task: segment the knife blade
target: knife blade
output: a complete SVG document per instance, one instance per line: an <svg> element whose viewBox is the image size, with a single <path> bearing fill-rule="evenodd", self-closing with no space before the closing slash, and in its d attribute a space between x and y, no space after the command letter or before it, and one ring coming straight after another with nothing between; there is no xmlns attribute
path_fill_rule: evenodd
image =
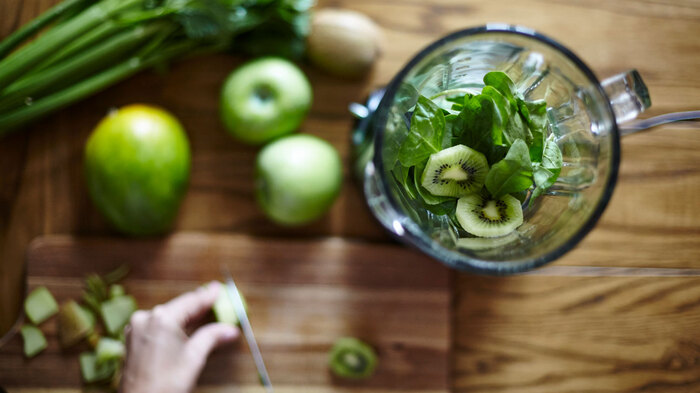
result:
<svg viewBox="0 0 700 393"><path fill-rule="evenodd" d="M226 290L228 297L232 304L236 315L240 323L240 326L250 350L257 369L260 381L267 393L273 393L273 389L259 348L257 343L242 300L236 285L227 267L222 266L221 270L226 282Z"/></svg>

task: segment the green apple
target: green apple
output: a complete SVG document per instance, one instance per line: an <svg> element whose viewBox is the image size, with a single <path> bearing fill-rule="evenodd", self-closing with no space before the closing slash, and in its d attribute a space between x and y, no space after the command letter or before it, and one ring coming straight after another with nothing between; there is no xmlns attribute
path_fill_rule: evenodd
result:
<svg viewBox="0 0 700 393"><path fill-rule="evenodd" d="M310 83L304 74L296 65L282 58L268 57L249 62L232 72L226 80L221 93L220 111L224 125L233 136L249 144L258 145L280 136L295 131L304 119L311 105L312 99L312 91Z"/></svg>
<svg viewBox="0 0 700 393"><path fill-rule="evenodd" d="M268 145L260 151L256 163L257 176L256 181L257 196L259 203L266 215L279 224L290 226L305 224L318 218L328 210L338 195L342 181L342 167L339 155L334 147L322 139L309 135L300 134L281 138Z"/></svg>
<svg viewBox="0 0 700 393"><path fill-rule="evenodd" d="M130 235L151 235L163 233L169 229L177 215L178 209L187 187L190 169L190 148L184 129L171 114L158 108L142 105L130 105L110 114L100 122L89 138L85 149L85 172L89 195L94 203L106 218L117 230Z"/></svg>

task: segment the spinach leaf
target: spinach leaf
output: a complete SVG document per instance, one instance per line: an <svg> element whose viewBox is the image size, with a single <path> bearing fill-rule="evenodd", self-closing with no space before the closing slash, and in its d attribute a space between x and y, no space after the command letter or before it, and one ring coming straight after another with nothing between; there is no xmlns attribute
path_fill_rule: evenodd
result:
<svg viewBox="0 0 700 393"><path fill-rule="evenodd" d="M442 110L430 100L423 96L419 96L411 121L410 129L406 139L403 143L399 152L399 160L403 166L410 167L425 162L431 154L436 153L441 150L445 125L445 119Z"/></svg>
<svg viewBox="0 0 700 393"><path fill-rule="evenodd" d="M418 99L420 95L413 85L406 83L402 83L399 87L396 94L394 101L394 105L399 113L404 113L409 111L416 104Z"/></svg>
<svg viewBox="0 0 700 393"><path fill-rule="evenodd" d="M481 94L489 97L492 99L495 106L495 113L498 115L494 118L499 121L503 128L508 123L512 113L508 100L495 88L491 86L485 86L483 89ZM494 143L498 144L502 144L502 138L498 138L498 140L494 140Z"/></svg>
<svg viewBox="0 0 700 393"><path fill-rule="evenodd" d="M464 123L464 131L456 138L456 142L466 145L484 154L491 165L503 158L507 149L499 146L495 141L500 141L502 137L502 130L500 122L494 119L494 118L500 115L496 112L496 105L491 97L482 94L471 97L465 104L465 106L458 116L461 117Z"/></svg>
<svg viewBox="0 0 700 393"><path fill-rule="evenodd" d="M546 110L546 102L543 100L531 101L526 101L518 99L518 104L519 110L526 122L532 135L532 140L529 146L530 155L532 162L541 162L542 160L543 149L547 123Z"/></svg>
<svg viewBox="0 0 700 393"><path fill-rule="evenodd" d="M542 162L542 166L550 171L557 176L560 174L563 161L562 153L558 146L554 140L554 136L553 134L548 137L546 143L545 141Z"/></svg>
<svg viewBox="0 0 700 393"><path fill-rule="evenodd" d="M519 104L519 108L531 129L544 129L546 126L547 117L546 110L547 106L545 100L528 101L522 100L518 100Z"/></svg>
<svg viewBox="0 0 700 393"><path fill-rule="evenodd" d="M384 132L384 143L385 145L383 157L384 164L388 170L392 170L396 166L401 166L398 160L399 152L407 137L408 131L408 127L404 119L404 114L392 110L388 115L387 123ZM376 117L369 120L373 122Z"/></svg>
<svg viewBox="0 0 700 393"><path fill-rule="evenodd" d="M398 164L392 171L392 175L393 175L397 183L402 186L407 196L415 200L418 197L418 193L413 182L409 180L410 172L410 168L404 167Z"/></svg>
<svg viewBox="0 0 700 393"><path fill-rule="evenodd" d="M531 196L528 206L531 206L535 199L541 195L549 188L553 185L556 180L557 176L555 175L549 170L545 168L540 165L536 165L533 175L535 184L536 186Z"/></svg>
<svg viewBox="0 0 700 393"><path fill-rule="evenodd" d="M529 155L528 145L521 139L515 141L508 151L505 158L492 166L487 175L485 185L487 189L494 198L498 198L506 194L519 192L528 189L532 184L532 166Z"/></svg>
<svg viewBox="0 0 700 393"><path fill-rule="evenodd" d="M498 90L503 96L507 98L510 103L517 108L517 103L515 99L518 94L512 81L504 72L498 71L493 71L486 74L483 79L485 85L492 86Z"/></svg>
<svg viewBox="0 0 700 393"><path fill-rule="evenodd" d="M558 146L554 140L554 135L550 135L550 136L545 143L543 155L541 164L536 164L534 172L534 176L535 187L529 203L531 205L535 199L541 195L555 183L560 173L563 162L562 154Z"/></svg>
<svg viewBox="0 0 700 393"><path fill-rule="evenodd" d="M524 139L528 144L532 142L533 137L520 115L517 109L514 110L507 98L498 90L492 86L487 85L482 89L482 94L492 98L496 107L498 115L497 117L503 129L503 139L506 141L494 140L494 143L499 144L505 143L508 147L517 139Z"/></svg>
<svg viewBox="0 0 700 393"><path fill-rule="evenodd" d="M445 116L445 131L443 137L442 146L442 150L453 146L457 144L456 142L464 131L465 129L465 123L464 118L458 115L453 114Z"/></svg>

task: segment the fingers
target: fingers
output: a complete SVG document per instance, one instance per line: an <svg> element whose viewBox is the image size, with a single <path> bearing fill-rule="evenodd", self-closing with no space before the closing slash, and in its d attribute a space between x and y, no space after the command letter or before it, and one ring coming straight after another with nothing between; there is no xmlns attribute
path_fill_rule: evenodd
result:
<svg viewBox="0 0 700 393"><path fill-rule="evenodd" d="M162 312L166 314L172 318L182 327L202 316L206 312L211 309L218 296L220 289L220 283L215 281L193 291L189 292L173 299L167 303L161 306Z"/></svg>
<svg viewBox="0 0 700 393"><path fill-rule="evenodd" d="M233 326L221 323L210 323L198 329L191 337L187 344L186 352L190 362L198 368L197 375L205 363L208 356L213 349L220 345L234 341L239 337L240 333L239 329Z"/></svg>

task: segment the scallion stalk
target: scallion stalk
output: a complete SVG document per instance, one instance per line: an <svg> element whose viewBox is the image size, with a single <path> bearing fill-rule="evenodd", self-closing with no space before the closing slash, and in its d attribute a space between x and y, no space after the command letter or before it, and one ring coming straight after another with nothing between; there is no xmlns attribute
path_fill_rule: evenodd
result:
<svg viewBox="0 0 700 393"><path fill-rule="evenodd" d="M45 12L38 17L22 27L6 38L0 44L0 60L8 54L15 48L46 26L65 14L77 9L84 4L87 0L67 0L58 4Z"/></svg>

